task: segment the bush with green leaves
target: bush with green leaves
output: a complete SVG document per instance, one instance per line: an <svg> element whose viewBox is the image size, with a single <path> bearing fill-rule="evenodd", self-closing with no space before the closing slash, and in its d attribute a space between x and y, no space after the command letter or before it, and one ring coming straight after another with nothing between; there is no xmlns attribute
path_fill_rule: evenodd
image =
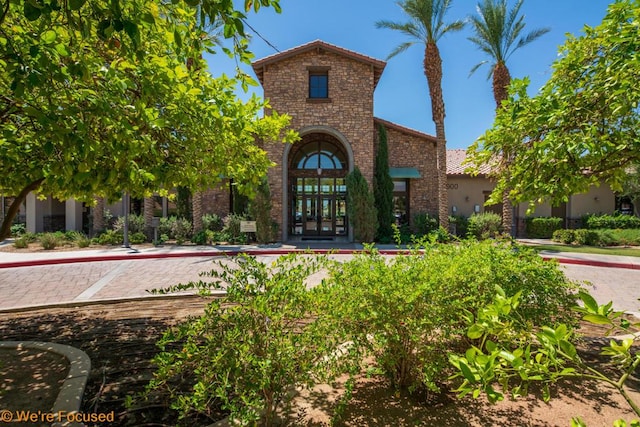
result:
<svg viewBox="0 0 640 427"><path fill-rule="evenodd" d="M12 223L10 230L11 236L16 237L20 237L24 234L26 233L26 224L24 223L14 223L13 225Z"/></svg>
<svg viewBox="0 0 640 427"><path fill-rule="evenodd" d="M499 236L502 229L502 221L501 216L491 212L486 212L479 214L474 214L469 218L468 225L468 236L473 237L479 240L483 240Z"/></svg>
<svg viewBox="0 0 640 427"><path fill-rule="evenodd" d="M469 219L462 215L454 215L449 217L449 223L455 225L455 232L456 236L462 237L466 236L468 231Z"/></svg>
<svg viewBox="0 0 640 427"><path fill-rule="evenodd" d="M176 241L177 244L181 244L190 239L192 235L192 225L190 221L186 219L177 218L172 224L171 234Z"/></svg>
<svg viewBox="0 0 640 427"><path fill-rule="evenodd" d="M21 249L28 248L29 242L28 240L22 237L20 237L14 241L14 247L17 248Z"/></svg>
<svg viewBox="0 0 640 427"><path fill-rule="evenodd" d="M365 178L356 166L353 171L348 174L346 178L347 194L347 216L352 227L355 240L361 242L373 242L378 227L377 210L375 206L374 197Z"/></svg>
<svg viewBox="0 0 640 427"><path fill-rule="evenodd" d="M195 289L205 294L212 290L225 289L226 295L208 304L203 315L189 320L167 331L158 344L162 351L152 360L158 369L146 392L165 391L173 408L183 416L195 412L205 412L215 405L229 413L231 420L244 425L272 426L277 412L285 407L292 397L291 391L297 386L307 386L335 377L343 362L336 350L340 342L335 341L329 324L317 315L319 307L314 291L307 289L307 279L326 265L327 258L289 254L267 265L250 256L240 256L233 261L217 263L217 268L206 274L207 279L165 289L160 292ZM181 382L180 387L175 384L176 379Z"/></svg>
<svg viewBox="0 0 640 427"><path fill-rule="evenodd" d="M132 233L129 237L129 240L131 244L141 244L146 242L147 238L145 234L141 232L134 232L136 233Z"/></svg>
<svg viewBox="0 0 640 427"><path fill-rule="evenodd" d="M48 250L53 250L62 243L59 235L52 233L44 233L39 235L38 239L43 249Z"/></svg>
<svg viewBox="0 0 640 427"><path fill-rule="evenodd" d="M434 231L438 230L439 224L437 216L432 215L428 213L418 213L413 216L413 222L412 227L414 232L416 236L420 237L425 236Z"/></svg>
<svg viewBox="0 0 640 427"><path fill-rule="evenodd" d="M123 234L117 232L113 230L106 230L105 232L93 238L93 242L99 245L112 245L110 246L121 245L123 242Z"/></svg>
<svg viewBox="0 0 640 427"><path fill-rule="evenodd" d="M246 242L246 234L241 232L241 221L247 220L245 215L230 214L223 219L224 226L222 232L222 236L219 237L225 237L220 241L226 241L230 243L242 244Z"/></svg>
<svg viewBox="0 0 640 427"><path fill-rule="evenodd" d="M130 214L132 215L128 215L129 221L128 225L130 225L128 229L130 234L139 233L145 233L145 221L143 215ZM113 230L123 235L124 229L124 225L125 217L121 216L117 218L113 226Z"/></svg>
<svg viewBox="0 0 640 427"><path fill-rule="evenodd" d="M250 214L256 222L256 231L255 236L258 243L270 243L276 241L277 227L277 223L274 222L271 216L272 203L269 185L266 177L264 177L257 189L256 193L249 203L249 210Z"/></svg>
<svg viewBox="0 0 640 427"><path fill-rule="evenodd" d="M640 218L630 215L585 215L582 219L583 227L587 229L640 229Z"/></svg>
<svg viewBox="0 0 640 427"><path fill-rule="evenodd" d="M605 367L599 366L581 355L576 346L578 336L573 326L558 322L531 323L516 314L522 297L520 292L509 296L499 286L492 302L483 307L477 314L468 316L467 336L477 343L462 355L450 355L450 363L458 370L454 377L461 381L457 391L461 397L471 393L475 399L484 393L492 404L502 400L506 392L515 397L526 395L532 382L541 385L545 402L550 399L549 386L564 378L576 379L590 379L606 383L614 388L622 395L636 415L640 417L640 406L626 390L626 383L640 366L640 353L633 348L634 342L639 339L638 334L630 334L639 324L632 325L622 312L613 310L611 302L600 306L591 295L582 290L578 294L582 304L574 307L584 321L609 327L608 335L615 330L627 334L623 339L612 339L606 344L602 344L601 355L609 358ZM581 419L575 417L571 426L586 426ZM617 420L615 426L627 425ZM636 420L632 425L639 425Z"/></svg>
<svg viewBox="0 0 640 427"><path fill-rule="evenodd" d="M221 231L223 227L223 222L219 215L215 214L206 214L202 216L203 229L208 230L215 232Z"/></svg>
<svg viewBox="0 0 640 427"><path fill-rule="evenodd" d="M527 217L525 220L525 229L527 237L532 238L542 238L547 239L552 237L554 232L562 228L564 219L556 217Z"/></svg>
<svg viewBox="0 0 640 427"><path fill-rule="evenodd" d="M572 244L575 240L575 230L569 229L560 229L553 232L552 239L553 241L566 244Z"/></svg>
<svg viewBox="0 0 640 427"><path fill-rule="evenodd" d="M350 261L333 265L330 269L330 277L320 288L325 296L326 316L333 319L336 331L340 331L359 347L374 356L378 366L396 388L438 390L448 377L449 367L447 357L455 348L465 330L467 312L474 314L493 299L496 284L503 286L507 295L522 294L518 315L533 322L551 319L573 323L576 317L569 309L575 302L574 285L568 281L555 263L543 261L535 251L506 243L466 241L456 245L450 245L421 242L424 251L412 250L411 255L386 258L370 247Z"/></svg>

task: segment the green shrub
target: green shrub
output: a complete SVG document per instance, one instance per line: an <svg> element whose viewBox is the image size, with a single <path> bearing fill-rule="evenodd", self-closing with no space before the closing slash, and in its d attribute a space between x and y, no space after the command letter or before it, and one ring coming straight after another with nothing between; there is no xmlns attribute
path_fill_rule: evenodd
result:
<svg viewBox="0 0 640 427"><path fill-rule="evenodd" d="M575 230L569 229L560 229L553 232L552 239L553 241L562 243L567 244L572 244L575 240Z"/></svg>
<svg viewBox="0 0 640 427"><path fill-rule="evenodd" d="M87 238L89 237L83 236L85 237L78 238L76 241L77 246L80 248L84 248L89 247L91 243L91 239Z"/></svg>
<svg viewBox="0 0 640 427"><path fill-rule="evenodd" d="M11 225L10 230L11 236L16 237L20 237L24 234L26 233L26 224L24 223L15 223Z"/></svg>
<svg viewBox="0 0 640 427"><path fill-rule="evenodd" d="M110 246L121 245L123 242L123 235L113 230L106 230L105 232L99 235L92 240L99 245L112 245Z"/></svg>
<svg viewBox="0 0 640 427"><path fill-rule="evenodd" d="M220 237L225 237L219 241L225 241L231 243L241 244L246 243L246 235L240 231L241 227L240 226L241 221L247 220L245 215L231 214L224 218L224 226Z"/></svg>
<svg viewBox="0 0 640 427"><path fill-rule="evenodd" d="M582 245L595 246L599 243L599 236L598 232L594 230L582 229L576 229L575 232L575 238L574 243L578 245Z"/></svg>
<svg viewBox="0 0 640 427"><path fill-rule="evenodd" d="M160 218L158 230L159 235L165 235L168 237L167 240L173 238L172 231L174 224L177 220L177 217L173 216L169 217L164 217Z"/></svg>
<svg viewBox="0 0 640 427"><path fill-rule="evenodd" d="M527 217L525 220L525 228L527 236L531 238L543 238L545 239L552 238L554 232L562 228L564 219L556 217Z"/></svg>
<svg viewBox="0 0 640 427"><path fill-rule="evenodd" d="M413 230L416 236L420 237L425 236L434 231L438 230L438 218L428 213L416 213L413 218Z"/></svg>
<svg viewBox="0 0 640 427"><path fill-rule="evenodd" d="M456 236L464 237L467 235L468 231L469 220L467 217L460 215L456 215L448 217L450 224L455 224Z"/></svg>
<svg viewBox="0 0 640 427"><path fill-rule="evenodd" d="M468 227L468 236L474 237L479 240L483 240L496 237L500 234L502 221L501 217L495 213L487 212L480 214L474 214L469 218Z"/></svg>
<svg viewBox="0 0 640 427"><path fill-rule="evenodd" d="M147 239L146 235L142 232L136 232L129 235L129 239L130 243L135 244L140 244L145 243Z"/></svg>
<svg viewBox="0 0 640 427"><path fill-rule="evenodd" d="M298 385L309 386L320 380L326 380L336 376L330 371L340 360L335 350L338 344L322 318L315 315L318 306L314 291L307 288L306 282L309 276L319 271L327 262L326 258L305 257L293 254L279 258L268 266L252 257L242 255L237 263L217 262L217 267L206 275L211 278L211 283L195 282L166 289L161 292L189 289L208 290L221 288L220 283L226 283L226 296L211 302L201 317L192 319L166 332L158 344L162 352L152 360L158 369L147 389L147 394L155 390L168 392L171 403L181 414L223 408L230 413L232 424L269 426L276 425L276 410L284 408L293 397L292 390ZM188 384L185 388L173 387L171 381L177 377Z"/></svg>
<svg viewBox="0 0 640 427"><path fill-rule="evenodd" d="M38 236L35 233L27 232L21 236L21 240L22 239L28 243L32 243L37 241L38 240Z"/></svg>
<svg viewBox="0 0 640 427"><path fill-rule="evenodd" d="M352 226L355 240L361 242L373 242L378 227L377 210L375 206L374 197L370 190L367 182L357 167L347 175L346 179L347 193L347 215Z"/></svg>
<svg viewBox="0 0 640 427"><path fill-rule="evenodd" d="M324 293L326 311L322 315L333 319L335 332L344 335L358 347L373 355L379 368L385 373L394 387L398 388L438 390L448 377L448 355L455 350L468 318L475 316L480 308L493 299L496 285L502 286L509 296L521 292L521 302L516 311L516 315L531 322L554 320L574 323L575 314L569 309L575 302L574 287L557 267L557 263L544 262L535 251L505 243L466 241L458 245L431 244L426 246L424 255L416 252L411 255L387 258L372 250L344 263L336 263L330 269L330 278L317 288Z"/></svg>
<svg viewBox="0 0 640 427"><path fill-rule="evenodd" d="M256 231L255 236L258 243L270 243L276 240L277 226L271 218L271 213L272 205L270 191L267 179L265 176L260 184L254 197L249 204L249 210L250 214L256 222Z"/></svg>
<svg viewBox="0 0 640 427"><path fill-rule="evenodd" d="M202 230L198 232L191 238L191 242L197 245L201 245L201 246L209 244L212 240L214 233L213 231L209 230Z"/></svg>
<svg viewBox="0 0 640 427"><path fill-rule="evenodd" d="M629 246L640 245L640 229L620 229L616 230L604 230L610 233L613 238L616 245Z"/></svg>
<svg viewBox="0 0 640 427"><path fill-rule="evenodd" d="M43 249L48 250L52 250L56 247L60 245L61 241L59 236L54 233L44 233L39 236L38 240L43 248Z"/></svg>
<svg viewBox="0 0 640 427"><path fill-rule="evenodd" d="M29 242L28 240L22 237L17 239L14 242L14 247L22 249L23 248L28 248Z"/></svg>
<svg viewBox="0 0 640 427"><path fill-rule="evenodd" d="M178 244L182 244L192 236L192 224L189 220L185 219L176 219L172 224L171 234L174 238Z"/></svg>
<svg viewBox="0 0 640 427"><path fill-rule="evenodd" d="M205 214L202 218L203 226L205 230L216 231L221 231L223 227L223 222L221 218L216 214Z"/></svg>
<svg viewBox="0 0 640 427"><path fill-rule="evenodd" d="M132 214L128 216L129 218L129 234L140 233L145 233L145 221L143 215ZM116 220L113 226L113 230L119 233L123 234L124 230L124 223L125 217L120 215Z"/></svg>
<svg viewBox="0 0 640 427"><path fill-rule="evenodd" d="M630 215L585 215L582 219L584 228L589 229L640 229L640 218Z"/></svg>

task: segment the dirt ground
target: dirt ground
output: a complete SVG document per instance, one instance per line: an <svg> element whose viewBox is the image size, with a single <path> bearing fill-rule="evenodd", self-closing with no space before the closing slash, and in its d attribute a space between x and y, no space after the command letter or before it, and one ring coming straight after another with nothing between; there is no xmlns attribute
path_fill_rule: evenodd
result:
<svg viewBox="0 0 640 427"><path fill-rule="evenodd" d="M142 390L153 372L150 360L157 351L155 343L167 327L188 316L201 314L205 303L202 298L191 296L50 308L23 312L0 313L0 340L28 340L51 341L78 347L91 357L92 369L82 405L82 412L101 413L115 412L116 423L103 425L116 426L142 425L151 426L172 426L178 424L174 414L159 402L134 410L127 410L124 404L126 397ZM357 385L352 398L344 413L343 425L352 426L569 426L572 417L580 416L591 426L611 426L618 417L630 420L635 418L622 397L602 384L591 382L565 384L554 389L551 402L547 404L536 396L490 405L486 401L469 399L459 400L452 394L445 394L429 400L392 393L381 378L362 378ZM342 391L339 385L335 389L326 385L300 393L296 399L290 425L319 426L328 425L336 401ZM640 401L640 381L635 376L630 383L631 393L636 401ZM216 420L214 415L211 419L189 420L188 425L207 425ZM33 370L24 368L25 380L33 381ZM590 329L587 334L598 335L599 329Z"/></svg>

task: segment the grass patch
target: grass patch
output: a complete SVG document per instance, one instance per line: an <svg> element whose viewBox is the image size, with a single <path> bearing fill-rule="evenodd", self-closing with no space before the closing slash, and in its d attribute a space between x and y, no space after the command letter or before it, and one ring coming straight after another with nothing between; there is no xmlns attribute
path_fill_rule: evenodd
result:
<svg viewBox="0 0 640 427"><path fill-rule="evenodd" d="M532 245L531 247L538 251L568 252L610 255L640 257L640 249L630 248L607 248L587 246L559 245L549 244L551 245Z"/></svg>

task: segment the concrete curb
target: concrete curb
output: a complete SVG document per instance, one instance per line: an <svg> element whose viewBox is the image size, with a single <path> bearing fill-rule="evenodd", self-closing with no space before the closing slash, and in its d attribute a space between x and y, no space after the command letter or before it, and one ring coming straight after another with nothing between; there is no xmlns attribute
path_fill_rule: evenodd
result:
<svg viewBox="0 0 640 427"><path fill-rule="evenodd" d="M11 349L15 349L24 348L48 351L65 357L70 363L68 374L61 388L57 398L51 410L53 414L63 414L79 413L84 391L91 369L91 361L87 354L83 351L74 347L50 342L24 341L1 341L0 348ZM81 423L71 422L62 422L56 421L50 426L55 427L80 427L85 425Z"/></svg>

